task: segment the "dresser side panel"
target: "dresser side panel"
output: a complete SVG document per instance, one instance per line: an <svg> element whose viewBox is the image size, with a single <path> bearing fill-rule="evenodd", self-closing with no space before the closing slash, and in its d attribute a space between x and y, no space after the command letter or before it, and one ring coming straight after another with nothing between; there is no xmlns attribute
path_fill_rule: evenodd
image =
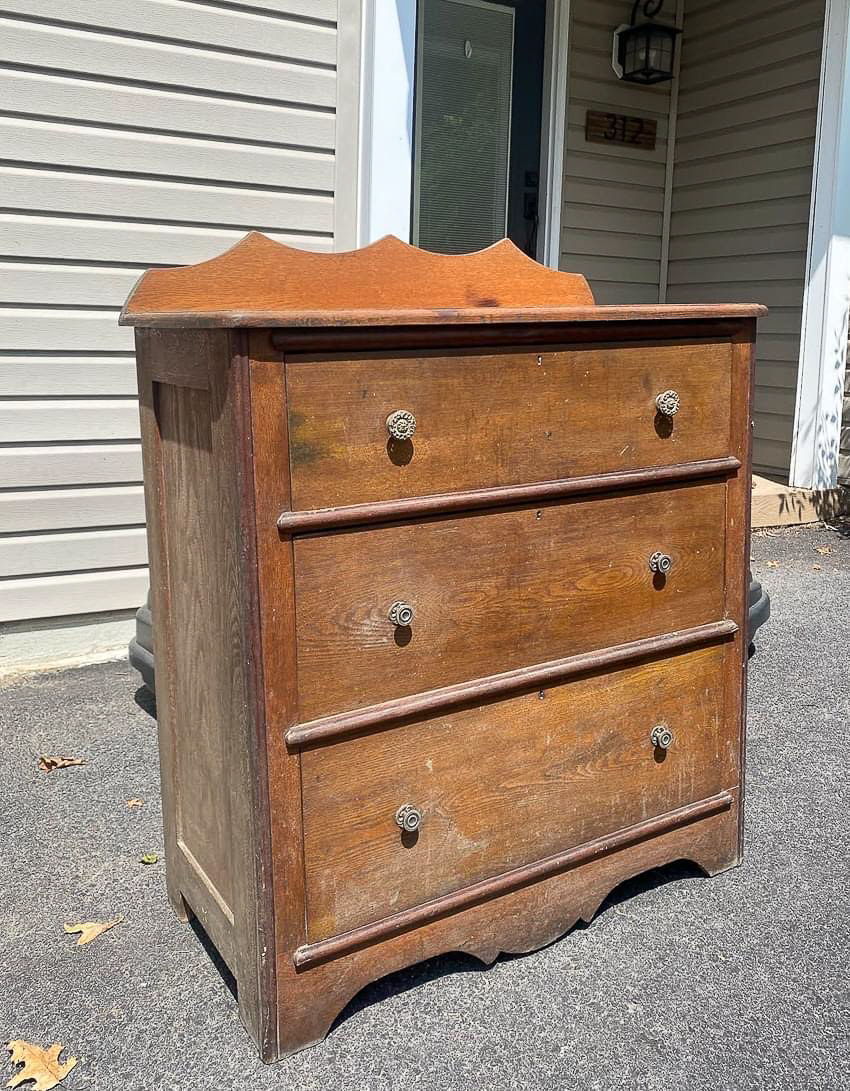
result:
<svg viewBox="0 0 850 1091"><path fill-rule="evenodd" d="M240 450L247 438L240 400L240 367L233 364L235 335L225 331L138 332L143 413L146 491L149 495L152 596L168 881L173 904L195 913L238 980L241 1016L256 1039L263 1034L259 999L261 978L256 843L265 780L257 775L253 743L251 615L251 512L245 507ZM179 378L192 374L193 385L176 385L162 377Z"/></svg>

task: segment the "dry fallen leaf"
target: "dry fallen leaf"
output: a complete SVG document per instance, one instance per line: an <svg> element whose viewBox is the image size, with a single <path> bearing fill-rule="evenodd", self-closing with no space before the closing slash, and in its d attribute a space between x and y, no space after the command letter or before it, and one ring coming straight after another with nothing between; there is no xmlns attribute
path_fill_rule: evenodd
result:
<svg viewBox="0 0 850 1091"><path fill-rule="evenodd" d="M140 863L147 865L156 864L159 859L159 855L156 853L146 853L140 857Z"/></svg>
<svg viewBox="0 0 850 1091"><path fill-rule="evenodd" d="M82 933L75 946L85 945L124 920L123 915L116 918L104 921L95 921L75 923L64 923L64 930L67 934Z"/></svg>
<svg viewBox="0 0 850 1091"><path fill-rule="evenodd" d="M768 560L765 565L770 568L779 568L779 562L775 560Z"/></svg>
<svg viewBox="0 0 850 1091"><path fill-rule="evenodd" d="M137 808L142 806L142 800L137 798L133 798L126 801L126 806L129 808Z"/></svg>
<svg viewBox="0 0 850 1091"><path fill-rule="evenodd" d="M821 555L828 555L834 552L833 548L830 546L825 546L821 547L816 547L815 551Z"/></svg>
<svg viewBox="0 0 850 1091"><path fill-rule="evenodd" d="M77 1064L77 1058L71 1057L65 1062L59 1063L59 1057L65 1046L56 1042L47 1049L22 1040L16 1040L7 1042L7 1048L11 1056L12 1065L22 1064L23 1068L10 1079L6 1086L13 1089L26 1081L34 1081L31 1091L48 1091L58 1085Z"/></svg>
<svg viewBox="0 0 850 1091"><path fill-rule="evenodd" d="M57 768L64 768L72 766L79 766L85 764L85 759L63 756L40 755L38 763L38 768L42 771L48 773Z"/></svg>

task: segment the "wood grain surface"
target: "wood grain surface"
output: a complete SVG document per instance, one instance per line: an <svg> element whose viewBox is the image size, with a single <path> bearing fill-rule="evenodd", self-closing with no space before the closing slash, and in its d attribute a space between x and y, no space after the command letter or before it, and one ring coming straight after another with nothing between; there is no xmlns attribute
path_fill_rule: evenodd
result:
<svg viewBox="0 0 850 1091"><path fill-rule="evenodd" d="M495 701L532 688L548 688L584 674L616 669L654 657L729 639L739 632L738 623L725 619L691 628L680 630L517 669L438 688L293 725L285 731L285 741L291 749L322 744L367 730L372 731L409 719L432 717L466 705Z"/></svg>
<svg viewBox="0 0 850 1091"><path fill-rule="evenodd" d="M722 457L730 452L731 351L729 343L655 344L636 346L467 354L462 353L359 355L353 358L288 356L286 364L293 502L297 509L325 508L415 496L624 471ZM413 439L397 442L388 437L386 418L396 409L410 410L417 420ZM655 396L670 388L679 392L682 407L673 419L659 416Z"/></svg>
<svg viewBox="0 0 850 1091"><path fill-rule="evenodd" d="M309 939L325 938L551 854L737 785L738 739L736 725L723 722L722 669L725 647L709 647L608 674L596 675L541 691L313 749L302 754L305 854ZM403 835L393 819L398 806L413 803L424 815L418 835ZM652 745L649 732L659 723L673 730L675 741L665 755Z"/></svg>
<svg viewBox="0 0 850 1091"><path fill-rule="evenodd" d="M244 368L239 352L243 335L222 331L136 331L148 519L167 885L171 902L180 918L195 914L239 982L239 1014L264 1056L276 1055L274 991L269 982L275 968L263 936L271 917L267 854L260 852L268 811L267 776L254 734L257 728L254 644L250 621L256 577L251 545L251 490L246 489L243 463L251 457L244 410ZM203 389L189 380L202 372L208 377Z"/></svg>
<svg viewBox="0 0 850 1091"><path fill-rule="evenodd" d="M523 505L597 493L715 478L734 473L741 468L740 460L732 456L722 458L680 463L676 465L584 476L548 481L458 492L442 493L341 507L282 512L277 519L278 528L284 535L408 520L413 518L501 507Z"/></svg>
<svg viewBox="0 0 850 1091"><path fill-rule="evenodd" d="M446 258L387 239L356 254L306 255L254 235L214 262L146 274L122 316L137 332L156 643L168 893L179 915L194 911L237 977L241 1018L267 1061L319 1040L346 1002L370 980L441 952L462 949L484 960L539 947L593 914L610 889L641 870L685 857L715 874L740 860L751 384L757 305L594 307L584 279L538 267L505 242L481 254ZM419 425L409 449L388 446L384 419L397 407L415 412ZM401 835L393 815L404 802L419 806L425 819L417 836ZM672 387L682 398L672 425L655 414L654 395ZM673 728L675 741L665 756L649 740L657 722ZM398 628L386 616L396 599L413 606L412 625ZM663 579L647 563L657 549L672 556L673 570Z"/></svg>
<svg viewBox="0 0 850 1091"><path fill-rule="evenodd" d="M252 311L275 311L283 324L302 325L327 313L373 314L478 309L489 311L529 307L593 305L593 297L584 276L549 269L527 257L507 238L476 254L446 255L423 251L389 235L355 252L325 254L288 247L254 231L223 254L199 265L149 271L138 281L125 306L121 321L128 325L155 314L161 322L167 314L215 315L219 324L222 312L238 311L244 324Z"/></svg>
<svg viewBox="0 0 850 1091"><path fill-rule="evenodd" d="M370 923L303 946L294 952L293 960L298 968L315 965L394 937L412 928L424 926L431 922L536 883L610 854L637 848L645 841L731 809L736 799L732 792L723 791L714 795L659 814L530 863L519 866L404 910L397 911Z"/></svg>
<svg viewBox="0 0 850 1091"><path fill-rule="evenodd" d="M297 675L301 721L477 677L718 620L723 617L725 486L721 483L706 483L480 514L295 538ZM395 600L407 601L415 610L412 625L404 631L389 623L388 610ZM659 549L673 558L672 572L663 580L649 570L649 556Z"/></svg>
<svg viewBox="0 0 850 1091"><path fill-rule="evenodd" d="M441 255L419 250L390 235L355 252L324 254L290 248L254 231L219 257L192 266L149 270L136 285L122 311L121 324L166 327L238 326L281 327L474 323L617 320L644 317L709 317L759 315L765 309L754 304L615 308L596 308L584 276L557 271L534 262L505 239L482 251L463 255Z"/></svg>

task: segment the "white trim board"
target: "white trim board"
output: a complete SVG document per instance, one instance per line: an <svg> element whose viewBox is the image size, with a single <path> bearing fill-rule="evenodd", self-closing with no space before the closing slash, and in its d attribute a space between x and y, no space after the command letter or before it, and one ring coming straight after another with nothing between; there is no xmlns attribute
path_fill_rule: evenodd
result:
<svg viewBox="0 0 850 1091"><path fill-rule="evenodd" d="M850 0L827 0L814 169L800 359L789 483L802 488L829 489L836 486L850 307L850 181Z"/></svg>
<svg viewBox="0 0 850 1091"><path fill-rule="evenodd" d="M417 0L363 0L363 22L360 133L360 176L357 241L361 247L389 233L407 241L411 238ZM540 206L542 228L538 258L555 269L559 262L566 107L569 13L570 0L547 0L546 57L541 134Z"/></svg>
<svg viewBox="0 0 850 1091"><path fill-rule="evenodd" d="M568 97L568 75L570 8L570 0L548 0L546 16L546 34L541 143L541 160L539 202L543 229L538 251L538 259L551 268L558 269L560 264L564 166L564 154Z"/></svg>
<svg viewBox="0 0 850 1091"><path fill-rule="evenodd" d="M358 207L357 242L361 247L390 233L405 241L410 239L416 20L416 0L363 0L363 20L360 127L360 181Z"/></svg>

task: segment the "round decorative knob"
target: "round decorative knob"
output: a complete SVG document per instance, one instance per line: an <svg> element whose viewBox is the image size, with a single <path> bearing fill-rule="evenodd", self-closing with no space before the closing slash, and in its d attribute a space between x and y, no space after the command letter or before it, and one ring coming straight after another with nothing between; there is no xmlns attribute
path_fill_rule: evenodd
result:
<svg viewBox="0 0 850 1091"><path fill-rule="evenodd" d="M656 725L652 730L650 734L650 740L653 746L666 751L672 744L674 740L673 732L669 728L664 725Z"/></svg>
<svg viewBox="0 0 850 1091"><path fill-rule="evenodd" d="M663 575L667 575L670 571L672 567L672 558L668 555L660 551L656 551L649 557L649 567L652 572L656 572Z"/></svg>
<svg viewBox="0 0 850 1091"><path fill-rule="evenodd" d="M391 437L398 440L408 440L412 438L416 429L416 420L414 414L406 410L395 410L386 418L386 427Z"/></svg>
<svg viewBox="0 0 850 1091"><path fill-rule="evenodd" d="M405 832L415 832L420 828L422 821L422 814L413 804L404 804L396 810L395 819L398 826Z"/></svg>
<svg viewBox="0 0 850 1091"><path fill-rule="evenodd" d="M402 601L396 601L391 606L388 612L389 619L392 624L399 627L408 627L412 622L414 615L413 607L407 603Z"/></svg>
<svg viewBox="0 0 850 1091"><path fill-rule="evenodd" d="M678 411L680 407L680 395L674 390L666 390L658 395L655 400L656 407L661 414L668 417L673 417Z"/></svg>

